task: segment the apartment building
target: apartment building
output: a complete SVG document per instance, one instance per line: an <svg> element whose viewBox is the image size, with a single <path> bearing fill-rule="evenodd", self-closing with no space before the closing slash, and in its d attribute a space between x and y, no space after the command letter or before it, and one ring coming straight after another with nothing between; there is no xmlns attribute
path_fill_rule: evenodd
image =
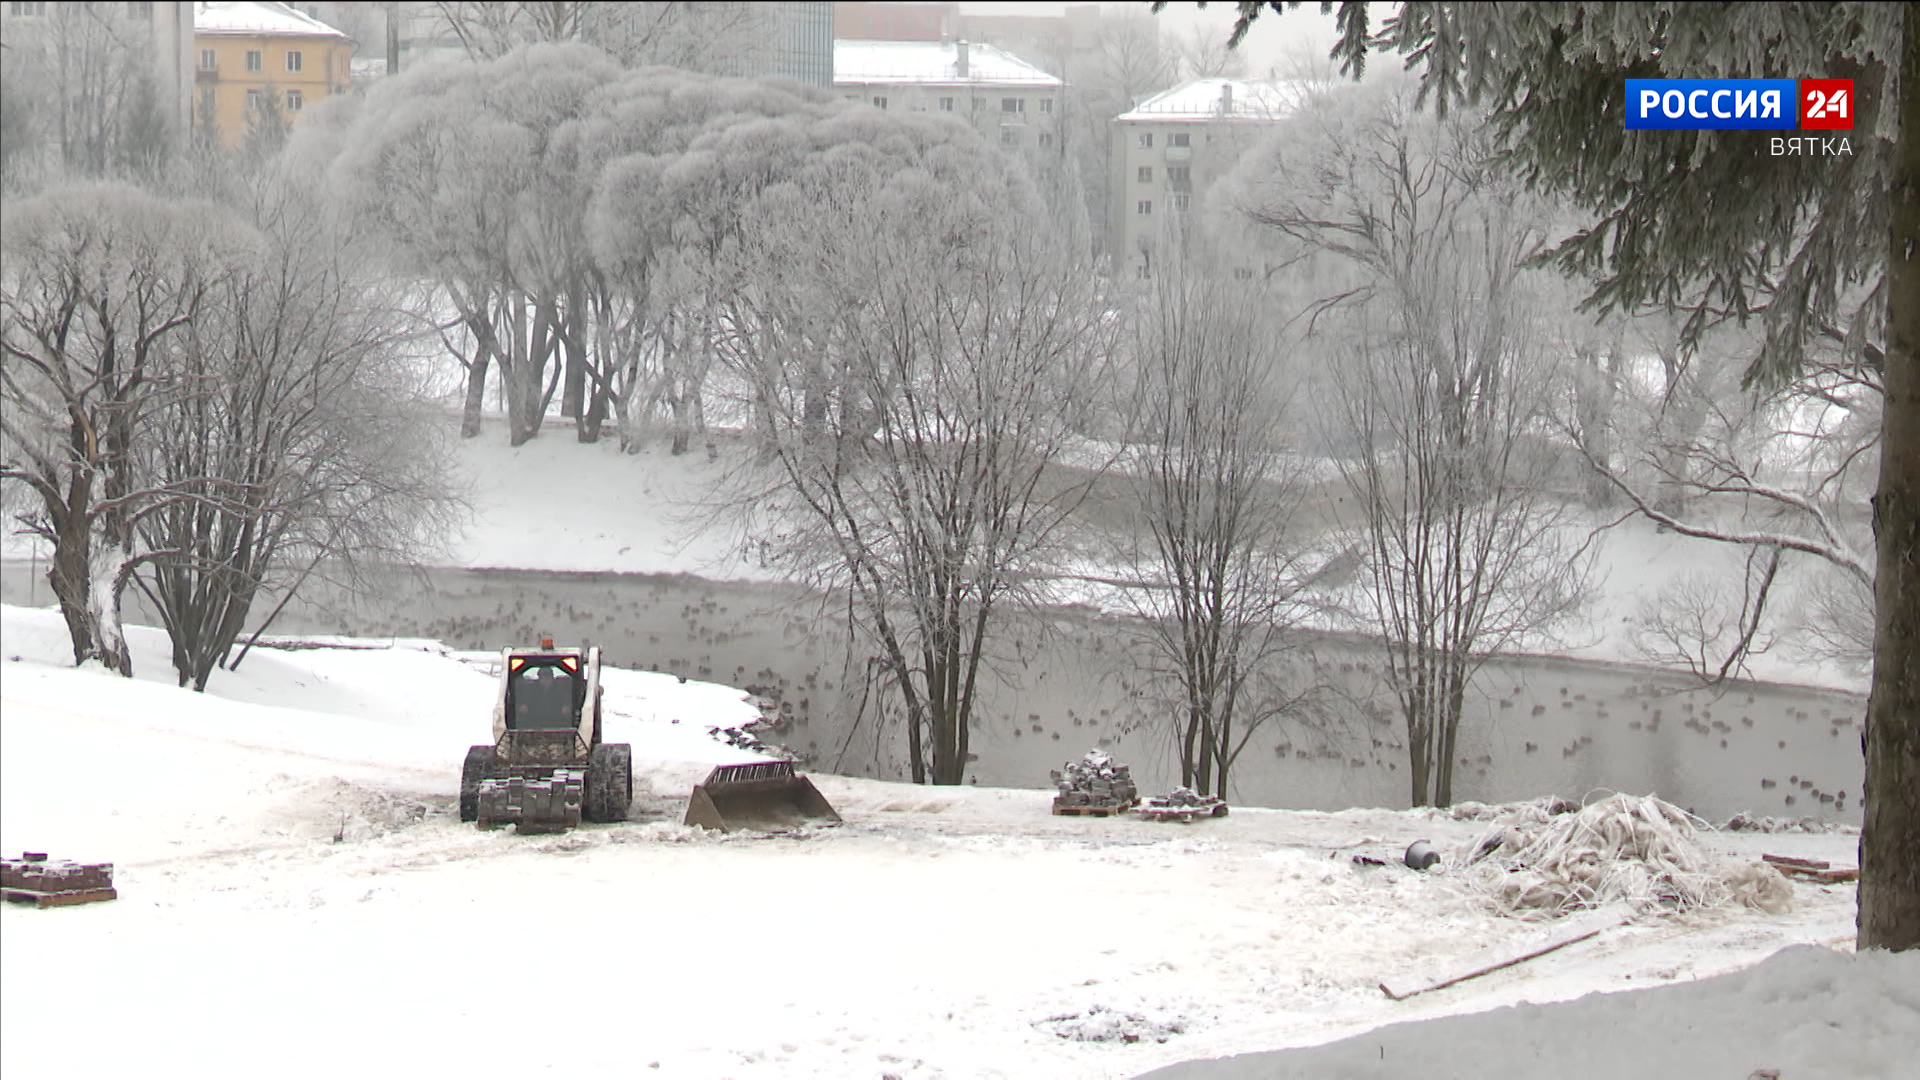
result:
<svg viewBox="0 0 1920 1080"><path fill-rule="evenodd" d="M0 7L0 47L16 58L33 52L33 60L59 66L62 60L51 55L61 34L51 24L53 20L94 20L111 29L116 40L124 33L133 35L151 55L153 77L169 118L183 134L190 125L193 101L194 2L146 2L69 4L13 0ZM29 77L59 82L58 76L41 74L29 64ZM74 40L86 40L90 35L73 31ZM73 57L66 58L70 66L83 66Z"/></svg>
<svg viewBox="0 0 1920 1080"><path fill-rule="evenodd" d="M1112 174L1109 178L1108 244L1116 273L1134 277L1151 276L1155 254L1167 244L1180 242L1203 205L1209 188L1236 165L1243 154L1261 139L1274 123L1286 117L1300 97L1297 86L1281 82L1210 78L1191 80L1145 100L1110 123Z"/></svg>
<svg viewBox="0 0 1920 1080"><path fill-rule="evenodd" d="M847 98L892 111L945 113L967 121L999 144L1013 151L1031 151L1041 157L1058 150L1061 133L1061 99L1065 84L1060 79L994 46L968 42L840 40L835 43L835 89Z"/></svg>
<svg viewBox="0 0 1920 1080"><path fill-rule="evenodd" d="M758 5L767 21L765 45L739 58L721 63L716 73L739 77L788 78L809 86L830 87L834 81L835 4L828 2L784 2Z"/></svg>
<svg viewBox="0 0 1920 1080"><path fill-rule="evenodd" d="M204 2L196 4L195 29L197 98L194 113L195 129L211 129L226 147L239 146L252 123L275 111L290 124L305 110L328 97L349 92L354 42L340 31L282 3L246 2Z"/></svg>

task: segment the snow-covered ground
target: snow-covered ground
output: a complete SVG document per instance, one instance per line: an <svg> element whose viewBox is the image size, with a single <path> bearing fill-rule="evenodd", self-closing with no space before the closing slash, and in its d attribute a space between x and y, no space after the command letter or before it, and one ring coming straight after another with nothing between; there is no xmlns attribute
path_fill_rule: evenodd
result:
<svg viewBox="0 0 1920 1080"><path fill-rule="evenodd" d="M750 756L707 735L757 715L742 691L633 672L608 677L608 738L634 743L639 791L631 822L528 838L461 825L453 811L458 760L486 735L493 682L484 656L463 656L421 642L390 648L258 650L206 695L171 686L163 634L130 634L143 678L74 670L57 616L0 607L0 851L114 862L117 902L51 910L0 910L0 1075L281 1077L511 1075L531 1071L693 1077L1129 1077L1186 1059L1316 1045L1381 1026L1674 983L1749 969L1787 945L1813 945L1693 994L1587 998L1564 1009L1379 1033L1374 1042L1405 1063L1416 1045L1470 1048L1501 1039L1556 1053L1555 1033L1611 1031L1607 1075L1699 1076L1695 1063L1723 1063L1720 1075L1787 1064L1783 1076L1896 1077L1920 1044L1920 957L1854 957L1852 886L1794 885L1792 908L1778 915L1733 905L1683 915L1649 915L1553 955L1397 1003L1376 985L1478 952L1530 938L1538 928L1496 914L1447 866L1422 875L1391 861L1411 839L1469 846L1486 824L1433 812L1240 810L1190 827L1048 814L1046 791L930 788L816 775L842 826L788 836L707 834L678 824L688 787L713 763ZM1765 851L1853 863L1856 838L1848 834L1706 835L1731 866ZM1419 1075L1597 1075L1550 1065L1551 1056L1485 1058ZM1818 1059L1839 1041L1808 1019L1844 1008L1844 1056ZM1668 1034L1641 1039L1627 1020L1658 1013ZM1591 1059L1596 1036L1558 1040ZM1366 867L1353 854L1374 853L1388 865ZM1411 1075L1310 1070L1300 1075Z"/></svg>

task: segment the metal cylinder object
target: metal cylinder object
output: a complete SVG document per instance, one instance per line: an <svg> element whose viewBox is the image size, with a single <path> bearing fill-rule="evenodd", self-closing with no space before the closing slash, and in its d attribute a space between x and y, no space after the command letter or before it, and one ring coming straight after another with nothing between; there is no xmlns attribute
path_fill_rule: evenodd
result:
<svg viewBox="0 0 1920 1080"><path fill-rule="evenodd" d="M1406 851L1404 859L1406 865L1416 870L1424 871L1437 864L1441 860L1439 855L1426 840L1417 840L1410 845Z"/></svg>

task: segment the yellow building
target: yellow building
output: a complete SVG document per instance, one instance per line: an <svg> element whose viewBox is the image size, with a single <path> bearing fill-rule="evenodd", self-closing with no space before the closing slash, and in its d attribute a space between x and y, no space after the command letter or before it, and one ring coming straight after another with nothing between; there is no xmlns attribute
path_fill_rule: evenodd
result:
<svg viewBox="0 0 1920 1080"><path fill-rule="evenodd" d="M291 125L302 112L328 97L349 92L354 41L341 32L282 3L252 2L200 2L195 5L196 86L193 125L197 131L211 125L228 148L240 145L251 125L277 114Z"/></svg>

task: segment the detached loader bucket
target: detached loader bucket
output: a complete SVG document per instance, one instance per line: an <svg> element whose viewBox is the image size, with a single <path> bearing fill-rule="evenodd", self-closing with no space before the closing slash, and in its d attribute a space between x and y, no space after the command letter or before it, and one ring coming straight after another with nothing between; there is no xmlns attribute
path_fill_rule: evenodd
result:
<svg viewBox="0 0 1920 1080"><path fill-rule="evenodd" d="M726 831L741 830L774 830L822 822L837 823L842 820L808 778L793 773L793 762L778 762L715 766L703 783L693 787L684 824Z"/></svg>

